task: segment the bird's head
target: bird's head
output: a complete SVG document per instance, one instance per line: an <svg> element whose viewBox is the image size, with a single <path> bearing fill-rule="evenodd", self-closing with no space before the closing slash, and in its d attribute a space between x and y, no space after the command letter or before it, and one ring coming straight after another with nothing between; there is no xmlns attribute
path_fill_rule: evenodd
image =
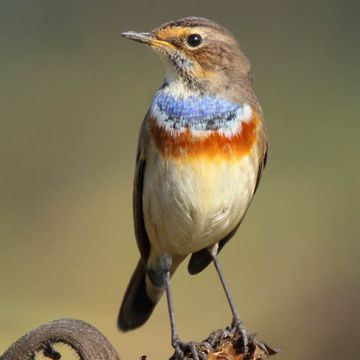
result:
<svg viewBox="0 0 360 360"><path fill-rule="evenodd" d="M121 34L127 38L148 45L158 54L165 68L167 83L177 82L187 89L208 93L235 92L237 88L251 87L252 79L249 62L241 50L237 41L233 35L223 27L212 21L203 18L193 17L189 17L166 23L148 33L142 33L129 31Z"/></svg>

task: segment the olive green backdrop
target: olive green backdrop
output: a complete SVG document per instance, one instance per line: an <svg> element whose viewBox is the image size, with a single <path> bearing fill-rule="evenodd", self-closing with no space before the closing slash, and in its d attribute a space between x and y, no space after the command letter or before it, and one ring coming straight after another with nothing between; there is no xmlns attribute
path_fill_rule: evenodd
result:
<svg viewBox="0 0 360 360"><path fill-rule="evenodd" d="M97 326L115 345L123 359L136 359L145 352L152 359L166 359L171 352L166 306L163 298L149 322L139 330L125 334L118 333L115 324L119 304L138 255L133 232L131 201L133 171L138 129L155 91L162 83L163 75L159 61L149 49L121 38L118 33L127 30L147 31L166 21L189 15L206 16L224 25L237 36L253 67L256 89L263 107L269 132L270 148L268 165L250 210L238 233L221 254L222 263L240 313L248 328L272 345L284 349L279 359L355 358L359 352L359 183L359 122L360 7L358 1L253 1L148 1L0 0L0 354L14 340L30 329L46 321L62 317L80 318ZM197 277L190 277L183 265L173 278L175 308L180 335L185 339L201 340L213 329L225 326L230 320L230 312L214 270L209 268Z"/></svg>

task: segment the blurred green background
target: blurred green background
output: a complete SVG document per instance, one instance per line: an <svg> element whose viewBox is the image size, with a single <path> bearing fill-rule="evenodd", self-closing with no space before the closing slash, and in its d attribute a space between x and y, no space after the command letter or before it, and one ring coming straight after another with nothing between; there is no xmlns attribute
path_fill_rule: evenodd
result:
<svg viewBox="0 0 360 360"><path fill-rule="evenodd" d="M136 359L145 352L152 359L166 359L171 353L169 328L164 297L147 325L127 334L118 333L115 323L120 301L138 256L133 231L131 201L133 170L139 125L155 91L162 84L163 74L159 61L149 49L121 38L118 33L127 30L147 31L166 21L190 15L209 17L230 29L238 38L253 67L256 89L263 107L269 131L270 148L268 165L250 211L237 234L221 254L222 263L240 313L248 328L270 344L284 350L279 359L298 359L355 358L359 352L359 209L359 130L360 5L358 1L249 1L146 1L0 0L0 354L16 339L32 328L55 318L73 317L85 320L98 327L115 345L123 359ZM212 330L229 324L230 313L214 270L209 268L198 276L190 277L183 265L174 277L173 286L179 334L186 340L202 340Z"/></svg>

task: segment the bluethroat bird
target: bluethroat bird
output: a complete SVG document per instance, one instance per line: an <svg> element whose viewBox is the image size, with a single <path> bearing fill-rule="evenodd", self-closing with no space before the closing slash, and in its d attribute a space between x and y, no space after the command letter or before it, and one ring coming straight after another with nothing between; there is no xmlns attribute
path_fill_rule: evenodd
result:
<svg viewBox="0 0 360 360"><path fill-rule="evenodd" d="M180 264L187 256L191 255L188 267L189 274L197 274L213 262L228 300L233 318L233 325L240 331L245 350L248 343L247 333L239 317L223 275L217 254L236 232L250 204L258 185L266 162L267 148L267 135L263 120L263 113L253 88L253 78L249 62L233 35L223 27L212 21L202 18L189 17L166 23L148 33L128 31L121 34L126 38L145 44L157 53L165 69L165 80L155 96L142 124L137 152L133 199L135 231L137 242L141 257L127 287L118 318L118 327L124 331L135 329L146 322L164 291L166 292L172 335L172 344L177 352L181 351L185 343L181 342L176 332L173 303L171 295L170 278Z"/></svg>

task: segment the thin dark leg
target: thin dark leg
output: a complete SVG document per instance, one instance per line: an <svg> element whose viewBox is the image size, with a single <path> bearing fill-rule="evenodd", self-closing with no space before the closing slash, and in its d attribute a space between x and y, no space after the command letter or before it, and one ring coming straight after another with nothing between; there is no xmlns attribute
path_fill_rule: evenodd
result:
<svg viewBox="0 0 360 360"><path fill-rule="evenodd" d="M209 250L210 254L221 282L223 288L225 292L228 302L230 306L233 318L234 325L238 328L242 336L243 344L246 354L248 347L248 339L247 332L242 321L239 316L234 303L231 296L229 289L224 277L221 267L220 263L217 256L217 246Z"/></svg>
<svg viewBox="0 0 360 360"><path fill-rule="evenodd" d="M174 308L171 294L171 290L170 271L164 271L164 278L166 294L170 321L171 329L171 339L172 345L175 350L177 360L183 358L183 353L181 348L187 348L191 351L194 360L199 360L199 359L194 343L185 343L181 342L177 334L176 329L175 323Z"/></svg>
<svg viewBox="0 0 360 360"><path fill-rule="evenodd" d="M172 299L171 294L170 271L166 271L164 274L165 286L168 309L170 321L171 331L171 337L172 345L175 349L178 344L178 339L179 339L176 332L175 319L174 312L174 308Z"/></svg>

